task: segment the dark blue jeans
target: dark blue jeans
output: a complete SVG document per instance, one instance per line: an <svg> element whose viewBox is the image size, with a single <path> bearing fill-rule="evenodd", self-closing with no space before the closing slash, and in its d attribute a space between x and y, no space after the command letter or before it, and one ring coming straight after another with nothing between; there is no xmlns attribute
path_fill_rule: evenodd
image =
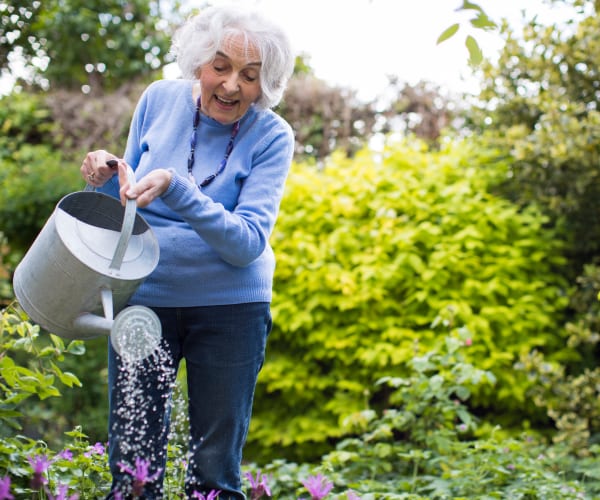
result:
<svg viewBox="0 0 600 500"><path fill-rule="evenodd" d="M163 338L161 351L136 364L126 365L110 346L109 351L109 460L113 481L113 490L125 491L123 498L132 497L132 475L121 470L121 463L135 472L137 459L149 461L149 465L142 496L137 489L138 498L157 499L163 496L162 485L166 463L172 393L180 360L186 360L190 423L189 458L184 489L189 499L195 490L206 495L213 489L222 491L218 499L245 499L241 486L240 468L243 448L250 420L256 380L264 360L266 340L272 326L269 303L249 303L232 305L186 308L153 308L161 321Z"/></svg>

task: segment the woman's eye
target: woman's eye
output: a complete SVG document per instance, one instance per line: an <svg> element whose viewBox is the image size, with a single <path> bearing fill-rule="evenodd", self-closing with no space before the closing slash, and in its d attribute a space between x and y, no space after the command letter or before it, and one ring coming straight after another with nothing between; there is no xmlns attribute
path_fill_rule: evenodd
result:
<svg viewBox="0 0 600 500"><path fill-rule="evenodd" d="M255 75L251 74L244 74L244 76L245 80L249 82L253 82L257 80L257 78Z"/></svg>

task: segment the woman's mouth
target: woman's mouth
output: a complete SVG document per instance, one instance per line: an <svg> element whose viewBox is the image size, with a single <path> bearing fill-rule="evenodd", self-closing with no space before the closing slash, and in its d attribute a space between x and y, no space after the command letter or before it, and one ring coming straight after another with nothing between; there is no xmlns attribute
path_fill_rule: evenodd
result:
<svg viewBox="0 0 600 500"><path fill-rule="evenodd" d="M238 101L236 100L224 98L217 95L214 95L215 99L219 104L223 106L230 107L234 106Z"/></svg>

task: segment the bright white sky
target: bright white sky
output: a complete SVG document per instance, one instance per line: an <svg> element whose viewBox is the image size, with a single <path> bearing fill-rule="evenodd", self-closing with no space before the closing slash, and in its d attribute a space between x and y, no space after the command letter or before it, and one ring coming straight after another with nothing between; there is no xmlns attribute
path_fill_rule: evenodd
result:
<svg viewBox="0 0 600 500"><path fill-rule="evenodd" d="M468 53L463 41L468 33L474 35L487 57L493 58L503 44L498 34L472 29L468 22L474 16L473 12L456 12L463 0L236 0L241 3L258 6L286 28L297 50L310 56L309 62L317 76L333 84L358 90L360 96L370 100L384 91L388 74L397 75L400 80L413 84L421 80L428 80L454 91L472 90L476 89L468 64ZM543 0L475 0L496 22L505 17L515 26L521 26L521 14L524 9L530 14L538 14L541 19L560 19L556 11L545 4ZM447 27L456 22L462 23L458 33L440 45L436 45L437 38ZM211 4L230 3L235 0L211 0Z"/></svg>
<svg viewBox="0 0 600 500"><path fill-rule="evenodd" d="M485 56L494 59L503 42L496 32L487 33L470 28L468 21L474 16L473 12L456 12L463 0L237 0L240 3L252 5L264 10L287 30L298 53L307 54L316 76L332 84L357 90L360 97L370 101L385 91L388 75L396 75L400 81L414 84L421 80L431 81L450 91L476 91L477 85L468 66L468 53L463 41L468 33L474 35L482 48ZM522 11L526 10L529 16L536 14L543 20L561 21L560 13L542 0L475 0L493 20L506 18L515 26L521 26ZM462 23L458 33L440 45L436 45L437 38L447 27L456 22ZM205 0L187 0L186 6L201 6ZM209 0L211 4L230 3L236 0ZM166 77L177 76L177 71L166 72ZM0 92L3 86L0 79Z"/></svg>

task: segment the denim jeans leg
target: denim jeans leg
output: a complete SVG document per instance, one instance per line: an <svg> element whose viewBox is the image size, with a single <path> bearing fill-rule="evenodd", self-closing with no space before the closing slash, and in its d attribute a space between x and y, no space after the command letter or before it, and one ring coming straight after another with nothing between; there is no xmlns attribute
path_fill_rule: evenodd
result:
<svg viewBox="0 0 600 500"><path fill-rule="evenodd" d="M270 304L266 303L250 303L204 308L191 308L186 310L186 333L182 351L186 360L188 383L190 427L190 458L186 481L186 492L189 498L197 491L206 495L212 490L221 490L219 500L234 500L245 499L241 486L240 470L242 457L242 450L248 431L257 376L264 360L266 340L271 328Z"/></svg>
<svg viewBox="0 0 600 500"><path fill-rule="evenodd" d="M167 456L167 441L169 426L172 390L175 382L178 361L163 339L163 349L144 360L131 364L125 363L109 344L108 376L109 388L109 441L108 448L110 469L113 477L112 490L117 490L123 494L123 498L131 498L133 484L132 475L122 469L122 464L135 471L137 459L149 461L148 475L152 476L160 471L153 481L146 482L142 496L138 494L137 498L150 499L160 499L164 495L162 486ZM161 319L163 331L174 327Z"/></svg>

